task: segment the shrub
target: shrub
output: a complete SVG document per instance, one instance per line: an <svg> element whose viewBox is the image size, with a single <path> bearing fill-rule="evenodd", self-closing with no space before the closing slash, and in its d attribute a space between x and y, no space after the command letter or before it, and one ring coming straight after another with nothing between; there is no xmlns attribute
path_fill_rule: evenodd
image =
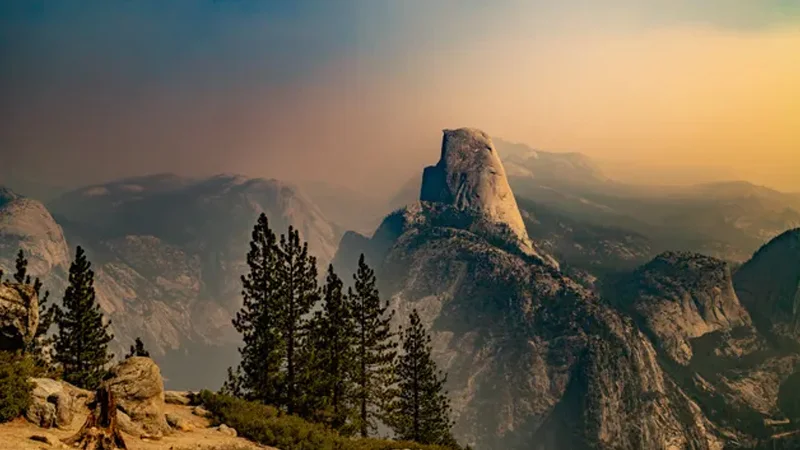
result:
<svg viewBox="0 0 800 450"><path fill-rule="evenodd" d="M374 439L358 439L343 437L324 425L308 422L298 417L285 414L270 406L213 393L209 391L202 391L200 395L201 404L213 415L216 424L224 423L237 430L240 435L255 442L285 450L397 450L401 449L418 450L450 450L437 446L426 446L408 442L402 442Z"/></svg>
<svg viewBox="0 0 800 450"><path fill-rule="evenodd" d="M9 421L18 417L27 409L31 401L31 393L33 389L33 385L28 380L33 372L33 364L30 358L20 356L10 352L4 351L0 351L0 423Z"/></svg>

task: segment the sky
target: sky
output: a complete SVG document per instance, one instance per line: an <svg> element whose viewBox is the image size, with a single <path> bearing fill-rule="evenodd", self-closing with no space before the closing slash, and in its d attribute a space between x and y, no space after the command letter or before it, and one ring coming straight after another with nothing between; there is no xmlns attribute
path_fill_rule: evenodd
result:
<svg viewBox="0 0 800 450"><path fill-rule="evenodd" d="M492 135L552 151L580 151L594 158L612 177L635 182L687 183L739 178L786 191L800 191L800 2L794 0L495 0L270 0L163 1L155 0L11 0L0 2L0 176L25 177L55 185L83 185L126 176L164 172L201 176L224 172L292 180L314 179L372 192L390 192L438 157L442 128L478 127Z"/></svg>

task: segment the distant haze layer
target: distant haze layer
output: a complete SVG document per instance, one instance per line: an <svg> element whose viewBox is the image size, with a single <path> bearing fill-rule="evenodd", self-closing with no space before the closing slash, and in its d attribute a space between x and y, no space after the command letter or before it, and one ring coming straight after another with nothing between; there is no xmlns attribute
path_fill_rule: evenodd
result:
<svg viewBox="0 0 800 450"><path fill-rule="evenodd" d="M640 182L681 183L742 179L784 190L800 191L800 58L793 58L800 46L800 6L784 1L711 0L699 6L687 1L498 1L385 2L325 2L210 2L206 5L156 2L9 2L0 7L0 150L3 162L0 177L21 176L53 184L83 184L142 173L171 172L188 175L230 172L292 180L317 179L375 192L392 191L422 165L435 162L442 129L475 125L495 136L549 150L580 151L596 159L612 177Z"/></svg>

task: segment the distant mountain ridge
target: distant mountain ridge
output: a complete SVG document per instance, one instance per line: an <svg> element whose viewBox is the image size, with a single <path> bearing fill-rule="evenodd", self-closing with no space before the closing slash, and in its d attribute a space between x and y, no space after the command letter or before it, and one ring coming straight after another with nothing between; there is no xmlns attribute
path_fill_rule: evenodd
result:
<svg viewBox="0 0 800 450"><path fill-rule="evenodd" d="M136 336L141 336L164 370L166 377L184 387L218 387L224 378L224 371L237 357L235 350L239 337L232 328L231 318L241 305L239 276L245 272L245 257L252 228L258 213L267 212L274 230L284 233L290 224L300 231L323 267L331 260L341 235L338 227L328 221L317 206L292 185L275 180L254 179L233 175L220 175L208 178L186 178L170 174L156 174L83 187L66 193L45 205L34 200L19 198L2 207L0 214L8 218L0 223L0 264L9 274L13 268L13 258L20 246L30 255L32 274L45 274L46 287L59 302L66 283L66 275L75 246L83 245L94 268L98 301L109 318L116 338L114 352L121 356ZM219 366L202 372L193 369L211 354L217 355Z"/></svg>

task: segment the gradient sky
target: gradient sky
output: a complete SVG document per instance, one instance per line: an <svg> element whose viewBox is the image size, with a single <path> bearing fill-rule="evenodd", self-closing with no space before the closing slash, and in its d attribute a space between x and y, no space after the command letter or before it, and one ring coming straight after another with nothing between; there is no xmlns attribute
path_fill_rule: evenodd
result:
<svg viewBox="0 0 800 450"><path fill-rule="evenodd" d="M492 135L550 150L581 151L597 159L611 175L629 180L683 183L738 178L785 190L800 190L800 2L794 0L517 0L501 1L441 0L281 1L11 0L0 3L0 175L24 176L53 184L85 184L128 175L168 171L191 175L231 172L288 179L321 179L354 187L389 191L437 158L441 129L462 126L480 127Z"/></svg>

